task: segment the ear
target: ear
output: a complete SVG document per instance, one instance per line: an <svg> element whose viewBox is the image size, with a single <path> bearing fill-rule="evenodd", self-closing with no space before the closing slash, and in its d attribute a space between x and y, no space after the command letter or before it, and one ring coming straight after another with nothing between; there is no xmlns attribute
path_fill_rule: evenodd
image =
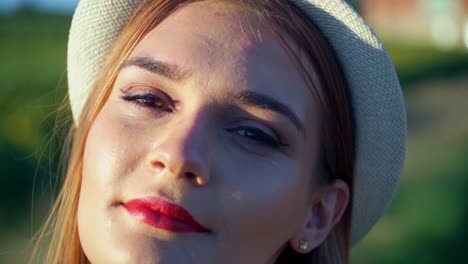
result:
<svg viewBox="0 0 468 264"><path fill-rule="evenodd" d="M339 222L347 207L350 197L350 192L347 184L341 180L336 180L332 183L328 184L313 192L310 206L308 207L303 226L297 232L290 240L291 245L298 253L308 253L323 243L335 225Z"/></svg>

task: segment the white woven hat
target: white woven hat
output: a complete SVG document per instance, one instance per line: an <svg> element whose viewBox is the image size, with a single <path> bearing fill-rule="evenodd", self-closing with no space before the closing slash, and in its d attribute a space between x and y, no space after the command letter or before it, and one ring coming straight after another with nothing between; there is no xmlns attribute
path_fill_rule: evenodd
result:
<svg viewBox="0 0 468 264"><path fill-rule="evenodd" d="M356 158L352 215L351 238L352 244L356 244L372 227L382 215L390 203L398 184L404 165L407 137L406 114L402 91L392 63L381 42L359 15L344 0L289 0L303 11L320 29L331 44L342 67L350 90L351 104L355 121ZM90 90L102 66L105 56L134 11L143 0L81 0L75 12L70 30L68 46L68 71L69 93L74 120L77 121Z"/></svg>

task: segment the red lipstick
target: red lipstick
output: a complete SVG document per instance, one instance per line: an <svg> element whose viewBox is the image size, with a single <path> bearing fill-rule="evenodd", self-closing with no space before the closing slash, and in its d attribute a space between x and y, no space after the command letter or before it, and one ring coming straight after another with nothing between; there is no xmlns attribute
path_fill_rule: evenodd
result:
<svg viewBox="0 0 468 264"><path fill-rule="evenodd" d="M161 198L152 196L152 197L137 198L129 201L123 204L127 211L138 220L153 227L179 233L200 232L209 232L209 230L197 222L194 218L187 210L180 206L169 202Z"/></svg>

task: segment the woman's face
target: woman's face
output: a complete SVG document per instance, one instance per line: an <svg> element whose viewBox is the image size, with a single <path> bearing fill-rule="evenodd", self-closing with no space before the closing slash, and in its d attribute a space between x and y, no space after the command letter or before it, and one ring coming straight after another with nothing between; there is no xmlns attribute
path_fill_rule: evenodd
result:
<svg viewBox="0 0 468 264"><path fill-rule="evenodd" d="M257 20L254 13L226 3L205 2L191 4L177 11L150 32L138 45L120 71L111 93L90 130L85 146L82 181L78 212L78 225L81 244L88 258L95 263L272 263L285 245L303 227L306 215L310 207L311 179L317 177L320 121L313 97L296 66L270 31ZM194 219L191 223L178 207L169 206L160 199L185 208Z"/></svg>

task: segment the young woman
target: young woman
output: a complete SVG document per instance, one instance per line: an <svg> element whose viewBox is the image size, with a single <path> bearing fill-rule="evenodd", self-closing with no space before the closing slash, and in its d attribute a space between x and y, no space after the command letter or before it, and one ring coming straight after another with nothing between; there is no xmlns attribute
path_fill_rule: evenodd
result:
<svg viewBox="0 0 468 264"><path fill-rule="evenodd" d="M69 92L74 119L68 168L62 189L37 243L31 262L61 263L348 263L350 247L361 239L380 217L390 201L403 168L406 142L406 118L402 94L393 66L381 43L359 16L342 0L287 1L283 0L133 0L82 0L75 13L70 33L68 59ZM48 240L46 251L37 250Z"/></svg>

